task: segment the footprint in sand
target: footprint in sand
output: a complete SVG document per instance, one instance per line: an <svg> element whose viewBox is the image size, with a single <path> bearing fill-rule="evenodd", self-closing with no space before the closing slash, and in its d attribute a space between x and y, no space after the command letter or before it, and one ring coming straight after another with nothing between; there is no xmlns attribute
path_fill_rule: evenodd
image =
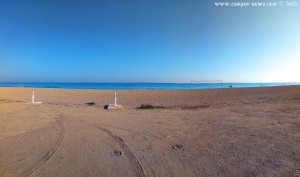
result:
<svg viewBox="0 0 300 177"><path fill-rule="evenodd" d="M122 155L122 152L118 150L115 150L111 152L112 157L113 156L117 156L118 157Z"/></svg>

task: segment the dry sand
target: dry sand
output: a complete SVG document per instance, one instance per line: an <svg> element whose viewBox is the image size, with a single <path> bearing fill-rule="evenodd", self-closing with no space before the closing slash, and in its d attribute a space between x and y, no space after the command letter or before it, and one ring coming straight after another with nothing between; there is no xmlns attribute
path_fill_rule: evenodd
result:
<svg viewBox="0 0 300 177"><path fill-rule="evenodd" d="M300 176L300 86L285 86L283 87L245 88L168 91L139 90L125 91L117 91L119 102L125 109L121 111L110 111L103 109L105 105L113 102L113 90L76 90L54 89L10 88L0 88L0 176L63 176L187 176ZM135 108L145 103L166 107L163 109L141 110ZM36 101L43 101L41 105L25 104L31 100L31 90L35 90ZM92 106L86 105L87 102L95 102Z"/></svg>

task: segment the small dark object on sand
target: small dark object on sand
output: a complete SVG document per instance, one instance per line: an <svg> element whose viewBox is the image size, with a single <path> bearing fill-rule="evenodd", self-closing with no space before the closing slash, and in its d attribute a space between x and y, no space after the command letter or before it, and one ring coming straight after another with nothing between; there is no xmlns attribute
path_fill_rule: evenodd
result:
<svg viewBox="0 0 300 177"><path fill-rule="evenodd" d="M174 144L176 145L172 146L173 149L178 150L182 149L183 147L183 145L178 144Z"/></svg>
<svg viewBox="0 0 300 177"><path fill-rule="evenodd" d="M87 102L89 103L84 103L89 106L95 105L95 103L93 102Z"/></svg>

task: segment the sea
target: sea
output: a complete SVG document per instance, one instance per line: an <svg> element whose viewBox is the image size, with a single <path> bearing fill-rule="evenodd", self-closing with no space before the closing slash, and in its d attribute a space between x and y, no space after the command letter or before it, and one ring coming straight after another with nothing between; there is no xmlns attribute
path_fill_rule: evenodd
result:
<svg viewBox="0 0 300 177"><path fill-rule="evenodd" d="M300 82L278 83L34 83L10 82L0 82L0 87L17 87L40 88L52 88L75 89L87 89L110 90L176 90L199 89L204 89L225 88L232 88L255 87L262 87L281 86L300 85Z"/></svg>

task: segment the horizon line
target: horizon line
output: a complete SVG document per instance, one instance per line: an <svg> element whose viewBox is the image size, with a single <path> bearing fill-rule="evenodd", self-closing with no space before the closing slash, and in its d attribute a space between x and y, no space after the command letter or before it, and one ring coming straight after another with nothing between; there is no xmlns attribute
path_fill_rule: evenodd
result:
<svg viewBox="0 0 300 177"><path fill-rule="evenodd" d="M0 84L7 83L14 83L23 84L21 83L28 84L34 83L49 84L191 84L191 80L190 82L43 82L45 81L39 82L40 81L34 82L19 82L21 81L13 82L4 82L0 81ZM241 82L237 81L231 82L226 82L222 81L221 83L256 83L300 83L300 81L286 82L261 82L263 81L255 82L247 82L243 81ZM198 81L200 82L193 82L193 84L202 83L219 83L221 82L204 82ZM208 81L210 80L206 80L204 81ZM214 81L216 80L211 80ZM195 81L194 79L193 81Z"/></svg>

